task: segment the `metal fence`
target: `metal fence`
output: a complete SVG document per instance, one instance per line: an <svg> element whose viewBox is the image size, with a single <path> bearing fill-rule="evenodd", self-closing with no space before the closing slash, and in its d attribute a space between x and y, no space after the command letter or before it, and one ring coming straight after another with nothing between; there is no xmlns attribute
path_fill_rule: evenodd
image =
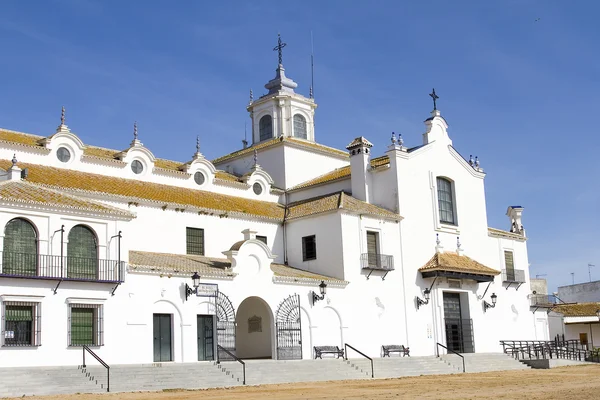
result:
<svg viewBox="0 0 600 400"><path fill-rule="evenodd" d="M373 269L377 270L390 271L394 270L394 261L392 255L388 255L373 253L363 253L360 258L361 262L361 269Z"/></svg>
<svg viewBox="0 0 600 400"><path fill-rule="evenodd" d="M525 278L525 270L505 269L503 270L502 271L502 281L504 282L517 283L523 283L526 281Z"/></svg>
<svg viewBox="0 0 600 400"><path fill-rule="evenodd" d="M125 262L121 261L91 258L34 254L10 252L1 252L0 276L8 277L29 278L41 278L86 281L117 282L124 282Z"/></svg>

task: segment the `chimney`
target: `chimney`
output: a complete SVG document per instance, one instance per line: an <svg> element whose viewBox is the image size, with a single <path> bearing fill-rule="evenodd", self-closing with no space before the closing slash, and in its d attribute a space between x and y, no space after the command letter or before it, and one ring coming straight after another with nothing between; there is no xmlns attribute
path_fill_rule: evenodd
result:
<svg viewBox="0 0 600 400"><path fill-rule="evenodd" d="M509 206L506 214L509 218L510 222L510 232L516 233L521 235L525 237L525 231L522 224L522 217L523 207L519 206Z"/></svg>
<svg viewBox="0 0 600 400"><path fill-rule="evenodd" d="M371 201L371 197L370 193L371 179L369 172L370 166L370 157L371 149L373 146L367 139L361 136L355 139L346 147L349 152L350 157L351 177L351 182L352 196L360 200L370 203Z"/></svg>

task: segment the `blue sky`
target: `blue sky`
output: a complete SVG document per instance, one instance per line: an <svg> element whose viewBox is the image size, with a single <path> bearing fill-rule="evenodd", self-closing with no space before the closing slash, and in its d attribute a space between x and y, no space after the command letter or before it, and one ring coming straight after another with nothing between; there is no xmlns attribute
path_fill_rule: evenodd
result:
<svg viewBox="0 0 600 400"><path fill-rule="evenodd" d="M592 280L600 279L600 250L598 232L600 194L596 156L600 141L594 118L600 108L598 97L600 58L596 50L600 34L596 23L600 5L590 1L570 2L556 0L438 1L354 1L253 2L68 0L30 1L7 0L0 3L0 127L49 136L58 125L61 105L67 106L67 124L87 143L121 150L131 142L133 121L138 120L140 138L158 157L186 161L193 155L196 135L200 135L203 153L210 159L240 148L248 115L245 109L250 87L257 96L266 92L263 85L274 76L277 60L273 50L279 31L287 45L284 51L285 72L299 84L298 91L307 95L310 82L310 31L314 34L316 119L317 141L341 149L353 138L362 134L375 144L375 154L382 154L392 131L402 133L407 146L420 145L423 122L433 107L428 94L434 86L440 98L438 106L449 123L454 146L466 157L478 154L485 172L489 226L507 229L506 206L523 204L532 276L546 273L550 288L571 283L571 271L577 282L588 281L588 262L599 265L592 269Z"/></svg>

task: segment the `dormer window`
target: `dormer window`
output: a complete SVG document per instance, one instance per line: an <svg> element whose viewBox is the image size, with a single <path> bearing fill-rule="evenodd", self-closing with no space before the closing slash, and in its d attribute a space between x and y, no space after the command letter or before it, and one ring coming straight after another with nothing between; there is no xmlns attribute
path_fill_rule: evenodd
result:
<svg viewBox="0 0 600 400"><path fill-rule="evenodd" d="M71 157L71 153L70 152L67 148L63 147L60 147L57 151L57 157L61 162L65 163L69 161Z"/></svg>
<svg viewBox="0 0 600 400"><path fill-rule="evenodd" d="M438 177L437 180L437 190L440 222L446 224L457 225L456 211L455 206L455 201L453 182L446 178Z"/></svg>
<svg viewBox="0 0 600 400"><path fill-rule="evenodd" d="M140 174L142 173L144 168L142 163L138 160L133 160L131 164L131 167L132 171L136 174Z"/></svg>
<svg viewBox="0 0 600 400"><path fill-rule="evenodd" d="M302 115L298 114L296 114L293 118L293 127L294 137L300 138L303 139L307 139L307 127L306 120Z"/></svg>
<svg viewBox="0 0 600 400"><path fill-rule="evenodd" d="M260 119L259 123L259 127L260 141L271 139L273 136L272 117L269 115L265 115Z"/></svg>

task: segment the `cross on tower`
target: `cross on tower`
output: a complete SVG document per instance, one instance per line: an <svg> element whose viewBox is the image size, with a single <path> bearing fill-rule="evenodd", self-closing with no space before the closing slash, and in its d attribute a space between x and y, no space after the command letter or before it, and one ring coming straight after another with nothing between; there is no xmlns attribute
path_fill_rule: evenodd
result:
<svg viewBox="0 0 600 400"><path fill-rule="evenodd" d="M278 45L274 47L273 51L278 51L278 62L281 66L282 62L282 49L288 44L282 42L280 34L278 32Z"/></svg>
<svg viewBox="0 0 600 400"><path fill-rule="evenodd" d="M437 110L436 101L438 98L439 100L439 96L436 95L435 90L433 87L432 93L429 94L430 97L432 97L434 105L434 111Z"/></svg>

